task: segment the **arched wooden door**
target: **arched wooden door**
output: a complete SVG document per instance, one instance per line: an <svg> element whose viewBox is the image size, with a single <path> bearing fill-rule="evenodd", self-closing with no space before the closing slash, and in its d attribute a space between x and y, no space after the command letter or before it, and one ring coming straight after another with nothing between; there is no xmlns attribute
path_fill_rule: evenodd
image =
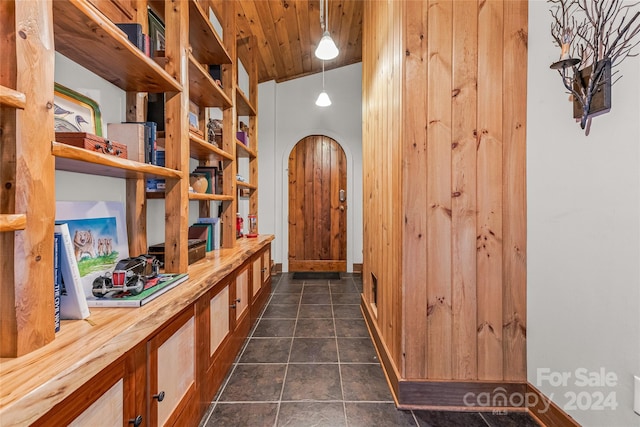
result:
<svg viewBox="0 0 640 427"><path fill-rule="evenodd" d="M341 146L333 139L323 135L312 135L300 140L292 150L288 159L289 235L289 271L346 271L346 189L347 175L345 154Z"/></svg>

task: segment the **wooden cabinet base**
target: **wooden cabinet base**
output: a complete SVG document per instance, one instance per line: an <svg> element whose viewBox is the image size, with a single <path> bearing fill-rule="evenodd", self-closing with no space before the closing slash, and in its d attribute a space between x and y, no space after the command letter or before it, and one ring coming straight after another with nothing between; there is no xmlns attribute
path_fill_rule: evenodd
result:
<svg viewBox="0 0 640 427"><path fill-rule="evenodd" d="M76 420L81 423L94 412L103 410L114 417L107 420L108 425L122 425L142 415L144 425L167 425L196 426L227 374L252 326L252 311L261 311L266 298L250 303L236 320L236 312L231 306L235 297L235 279L238 271L247 271L255 256L269 247L273 236L264 236L257 239L246 239L234 248L207 254L207 258L189 267L189 280L144 306L136 309L108 308L93 308L87 321L64 321L55 341L43 349L18 358L0 360L0 415L3 425L68 425ZM225 331L218 331L220 317L208 317L204 315L213 308L229 320ZM165 390L166 401L159 403L155 397ZM213 351L208 343L212 340L216 342ZM220 293L222 299L211 302Z"/></svg>

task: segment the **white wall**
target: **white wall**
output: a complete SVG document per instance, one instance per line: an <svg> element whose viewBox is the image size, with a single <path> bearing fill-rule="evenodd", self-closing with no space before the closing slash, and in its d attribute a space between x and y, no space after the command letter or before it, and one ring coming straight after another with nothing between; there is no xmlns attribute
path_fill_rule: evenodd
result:
<svg viewBox="0 0 640 427"><path fill-rule="evenodd" d="M547 67L559 57L559 48L553 46L549 30L551 19L547 1L530 1L529 30L527 170L528 190L528 379L584 426L640 426L640 417L633 412L633 375L640 375L640 83L640 62L639 58L627 58L618 69L623 76L613 87L611 112L593 119L589 137L571 117L571 106L557 73ZM616 376L609 386L597 387L581 386L575 371L582 368L591 373L604 371ZM556 386L541 376L540 372L569 374L565 386ZM598 392L615 399L618 407L614 410L605 403L603 411L590 405L599 397ZM576 397L583 410L569 410L572 396Z"/></svg>
<svg viewBox="0 0 640 427"><path fill-rule="evenodd" d="M259 213L258 217L260 232L275 234L273 257L276 263L282 263L284 271L288 271L288 194L287 163L290 152L298 141L309 135L322 134L335 139L344 149L347 159L347 271L352 271L354 263L362 263L362 158L361 63L325 72L325 88L333 104L326 108L316 107L315 101L322 88L322 74L317 74L277 84L272 81L259 85L259 175L260 179L259 196Z"/></svg>

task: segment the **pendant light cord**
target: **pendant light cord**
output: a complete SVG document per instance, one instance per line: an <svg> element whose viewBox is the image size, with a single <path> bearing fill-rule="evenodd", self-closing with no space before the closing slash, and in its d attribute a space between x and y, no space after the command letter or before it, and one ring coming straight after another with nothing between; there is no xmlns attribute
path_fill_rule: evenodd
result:
<svg viewBox="0 0 640 427"><path fill-rule="evenodd" d="M325 88L324 68L324 62L325 62L323 59L322 64L322 82L323 92Z"/></svg>

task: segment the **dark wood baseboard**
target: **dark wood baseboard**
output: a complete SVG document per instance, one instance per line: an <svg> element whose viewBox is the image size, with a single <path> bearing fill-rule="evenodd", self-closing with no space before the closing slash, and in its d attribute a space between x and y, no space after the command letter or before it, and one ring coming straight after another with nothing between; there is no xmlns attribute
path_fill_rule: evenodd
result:
<svg viewBox="0 0 640 427"><path fill-rule="evenodd" d="M541 424L545 426L554 427L580 427L580 424L573 419L570 415L565 412L535 387L529 383L527 385L527 392L532 396L536 396L536 398L531 398L530 401L536 403L528 407L529 414Z"/></svg>
<svg viewBox="0 0 640 427"><path fill-rule="evenodd" d="M399 380L399 407L403 409L436 409L485 411L504 410L512 411L517 410L526 411L525 395L527 388L527 383L496 381L448 381L426 380Z"/></svg>
<svg viewBox="0 0 640 427"><path fill-rule="evenodd" d="M272 267L272 274L277 274L282 273L282 263L275 263Z"/></svg>
<svg viewBox="0 0 640 427"><path fill-rule="evenodd" d="M361 263L354 263L353 266L353 273L362 273L363 264Z"/></svg>

